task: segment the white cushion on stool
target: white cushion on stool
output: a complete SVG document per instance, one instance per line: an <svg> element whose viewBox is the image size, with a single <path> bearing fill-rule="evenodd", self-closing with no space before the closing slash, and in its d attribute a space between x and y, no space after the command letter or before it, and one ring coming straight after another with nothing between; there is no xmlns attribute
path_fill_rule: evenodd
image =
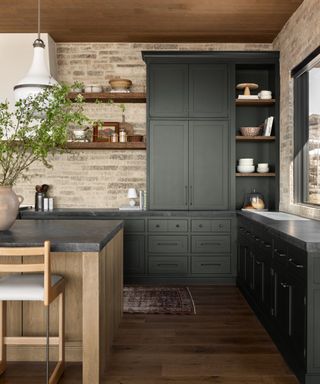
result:
<svg viewBox="0 0 320 384"><path fill-rule="evenodd" d="M0 301L44 301L44 274L28 273L30 274L10 274L0 278ZM51 275L51 282L52 286L58 283L64 277L57 275Z"/></svg>

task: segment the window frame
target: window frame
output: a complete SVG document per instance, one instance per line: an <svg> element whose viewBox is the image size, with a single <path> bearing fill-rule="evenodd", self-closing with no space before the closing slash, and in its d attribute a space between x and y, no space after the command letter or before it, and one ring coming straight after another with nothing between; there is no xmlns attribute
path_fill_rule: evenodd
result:
<svg viewBox="0 0 320 384"><path fill-rule="evenodd" d="M315 208L320 210L320 204L311 203L306 201L308 194L308 154L305 145L308 141L309 137L309 72L316 64L320 62L320 46L314 51L304 60L291 71L294 82L294 152L293 171L294 179L293 181L294 203Z"/></svg>

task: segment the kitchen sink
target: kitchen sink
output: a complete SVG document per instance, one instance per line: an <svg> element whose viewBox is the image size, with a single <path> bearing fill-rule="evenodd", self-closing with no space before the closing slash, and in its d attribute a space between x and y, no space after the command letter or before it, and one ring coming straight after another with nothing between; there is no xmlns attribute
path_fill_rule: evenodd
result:
<svg viewBox="0 0 320 384"><path fill-rule="evenodd" d="M275 212L253 211L253 213L266 217L273 220L284 221L294 220L297 221L306 221L310 220L296 215L280 212Z"/></svg>

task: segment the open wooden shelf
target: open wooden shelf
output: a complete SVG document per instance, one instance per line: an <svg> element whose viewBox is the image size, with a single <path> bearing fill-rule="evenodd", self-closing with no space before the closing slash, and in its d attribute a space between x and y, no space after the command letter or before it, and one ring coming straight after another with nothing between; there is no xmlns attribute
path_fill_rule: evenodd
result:
<svg viewBox="0 0 320 384"><path fill-rule="evenodd" d="M142 93L112 93L108 92L96 93L79 93L73 92L68 95L70 100L74 101L78 95L83 95L84 101L89 103L93 103L97 101L103 102L107 102L110 100L120 103L146 103L146 94L141 92Z"/></svg>
<svg viewBox="0 0 320 384"><path fill-rule="evenodd" d="M256 172L252 173L241 173L237 172L236 175L238 177L274 177L275 175L275 173L274 172L264 173L260 173Z"/></svg>
<svg viewBox="0 0 320 384"><path fill-rule="evenodd" d="M145 150L146 148L146 143L142 142L113 143L109 142L69 142L66 147L69 149L75 149L108 150Z"/></svg>
<svg viewBox="0 0 320 384"><path fill-rule="evenodd" d="M275 136L247 136L237 135L236 137L236 141L256 142L266 142L275 141Z"/></svg>
<svg viewBox="0 0 320 384"><path fill-rule="evenodd" d="M261 99L247 99L249 100L243 99L236 99L236 105L239 106L267 106L274 105L276 101L275 99L269 99L265 100Z"/></svg>

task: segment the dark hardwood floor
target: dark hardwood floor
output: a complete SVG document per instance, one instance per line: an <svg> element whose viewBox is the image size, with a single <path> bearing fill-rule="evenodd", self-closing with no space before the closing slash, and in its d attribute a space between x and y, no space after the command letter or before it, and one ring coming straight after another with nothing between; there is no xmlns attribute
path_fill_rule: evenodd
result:
<svg viewBox="0 0 320 384"><path fill-rule="evenodd" d="M125 315L119 332L115 341L113 357L104 382L108 384L161 384L165 383L184 384L297 384L298 382L284 361L268 335L254 315L237 288L222 286L190 287L196 304L197 315L182 316L170 315ZM22 364L12 363L0 380L0 383L10 384L31 383L35 384L43 383L43 367L38 364ZM81 369L79 365L69 365L60 384L77 384L81 382Z"/></svg>

